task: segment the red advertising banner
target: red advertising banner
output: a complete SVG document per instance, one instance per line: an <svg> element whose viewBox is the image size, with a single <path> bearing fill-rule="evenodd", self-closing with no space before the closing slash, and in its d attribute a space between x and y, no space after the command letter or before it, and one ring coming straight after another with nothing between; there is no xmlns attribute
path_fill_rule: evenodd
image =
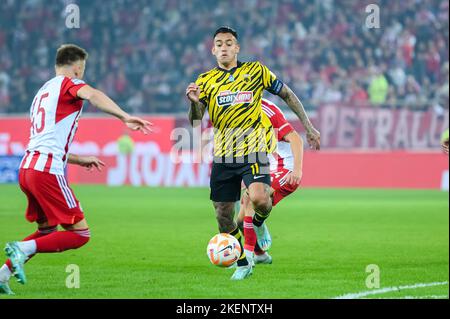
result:
<svg viewBox="0 0 450 319"><path fill-rule="evenodd" d="M439 147L441 134L449 125L449 115L448 110L435 111L433 108L428 111L395 110L379 108L361 107L353 107L332 104L334 105L324 105L319 108L319 126L321 134L321 142L324 148L356 148L381 150L414 149L420 150L427 149L434 149Z"/></svg>
<svg viewBox="0 0 450 319"><path fill-rule="evenodd" d="M90 155L97 156L106 163L106 168L99 172L95 171L89 172L84 168L74 165L69 165L67 170L68 180L72 183L92 183L114 185L120 185L129 184L137 186L201 186L208 185L210 169L210 164L194 164L187 160L174 161L170 154L173 145L176 140L176 135L170 138L175 131L175 116L159 117L142 117L153 123L151 135L144 135L139 132L131 132L119 121L113 118L91 117L82 117L74 140L69 152L78 155ZM27 145L29 136L29 119L22 117L0 118L0 155L23 155ZM132 153L127 155L120 153L117 141L127 131L134 142L134 149Z"/></svg>
<svg viewBox="0 0 450 319"><path fill-rule="evenodd" d="M434 152L410 152L406 151L384 152L340 152L321 151L319 152L306 152L304 157L303 178L302 185L309 187L333 187L356 188L392 188L443 189L448 190L449 178L448 174L449 160L448 155L438 151Z"/></svg>
<svg viewBox="0 0 450 319"><path fill-rule="evenodd" d="M209 186L210 163L193 163L191 151L185 152L175 160L171 150L177 139L175 117L145 117L154 124L152 134L146 136L137 132L130 132L130 136L134 141L134 151L130 154L120 153L117 141L126 131L122 123L114 118L97 118L89 117L81 118L78 131L69 152L80 155L96 155L106 162L107 166L102 172L88 172L83 168L70 164L68 170L68 178L71 183L95 183L112 185L159 186ZM441 188L448 189L448 157L439 151L439 147L426 152L398 151L378 151L366 152L342 150L338 151L331 151L325 146L318 152L305 151L302 187L359 187L402 188ZM28 141L29 129L29 119L23 118L0 118L0 155L23 155ZM345 134L340 135L322 131L323 144L328 145L342 145L347 138ZM354 138L352 143L364 145L376 142L376 138L371 139L370 134L365 137ZM395 112L390 119L398 124L394 126L394 133L405 115ZM432 114L422 115L422 119L428 118L429 124L433 123ZM391 141L387 148L397 145L400 137ZM431 135L419 130L419 136L427 136L427 144ZM436 124L435 129L435 136L440 129ZM410 113L404 113L413 118L418 117Z"/></svg>

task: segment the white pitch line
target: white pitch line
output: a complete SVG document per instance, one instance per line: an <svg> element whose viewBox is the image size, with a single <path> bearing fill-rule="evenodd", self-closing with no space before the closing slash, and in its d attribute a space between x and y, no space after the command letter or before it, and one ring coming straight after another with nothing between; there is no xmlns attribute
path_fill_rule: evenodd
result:
<svg viewBox="0 0 450 319"><path fill-rule="evenodd" d="M384 297L376 298L377 299L447 299L450 297L447 295L428 295L426 296L410 296L394 297L390 297L382 298Z"/></svg>
<svg viewBox="0 0 450 319"><path fill-rule="evenodd" d="M419 288L437 286L448 285L448 280L443 282L421 283L410 285L394 287L390 287L356 293L351 293L336 297L333 299L356 299L372 295L382 294L390 292L399 291L410 289L415 289Z"/></svg>

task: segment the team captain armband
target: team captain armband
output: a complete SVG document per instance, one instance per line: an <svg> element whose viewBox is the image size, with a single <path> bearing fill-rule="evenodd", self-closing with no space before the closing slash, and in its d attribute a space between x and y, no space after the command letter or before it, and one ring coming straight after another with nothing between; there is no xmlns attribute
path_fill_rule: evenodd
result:
<svg viewBox="0 0 450 319"><path fill-rule="evenodd" d="M278 95L280 92L284 84L283 83L283 82L277 79L275 79L272 83L272 84L268 89L267 87L267 91L275 95Z"/></svg>

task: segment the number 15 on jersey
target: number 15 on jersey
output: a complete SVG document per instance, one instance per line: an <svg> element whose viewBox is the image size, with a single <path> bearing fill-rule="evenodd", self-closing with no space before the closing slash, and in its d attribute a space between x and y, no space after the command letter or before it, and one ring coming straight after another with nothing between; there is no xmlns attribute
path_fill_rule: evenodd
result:
<svg viewBox="0 0 450 319"><path fill-rule="evenodd" d="M42 101L46 98L48 97L49 93L43 93L39 99L39 102L36 109L36 103L38 99L37 96L33 104L33 106L31 112L31 135L39 134L40 133L44 130L45 126L45 110L43 106L42 105Z"/></svg>

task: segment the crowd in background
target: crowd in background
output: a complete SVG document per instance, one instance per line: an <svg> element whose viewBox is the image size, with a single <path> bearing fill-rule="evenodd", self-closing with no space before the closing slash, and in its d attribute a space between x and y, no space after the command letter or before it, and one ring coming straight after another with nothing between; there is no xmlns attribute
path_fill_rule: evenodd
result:
<svg viewBox="0 0 450 319"><path fill-rule="evenodd" d="M134 113L161 113L186 112L188 104L184 94L187 84L195 80L197 75L215 66L215 59L211 54L212 34L220 25L230 25L238 31L241 48L240 61L259 60L266 65L301 98L306 108L311 110L324 103L342 103L347 105L420 109L448 109L449 97L449 34L448 0L363 1L345 0L244 0L211 1L199 0L127 0L101 1L81 0L75 1L15 0L1 0L0 9L0 113L15 113L28 112L31 101L37 89L52 76L56 48L63 43L75 43L85 48L89 53L85 80L90 84L103 90L127 110ZM80 28L67 28L65 7L74 2L80 7ZM369 28L366 23L371 12L365 10L368 3L376 3L380 10L380 28ZM96 111L89 104L86 111Z"/></svg>

